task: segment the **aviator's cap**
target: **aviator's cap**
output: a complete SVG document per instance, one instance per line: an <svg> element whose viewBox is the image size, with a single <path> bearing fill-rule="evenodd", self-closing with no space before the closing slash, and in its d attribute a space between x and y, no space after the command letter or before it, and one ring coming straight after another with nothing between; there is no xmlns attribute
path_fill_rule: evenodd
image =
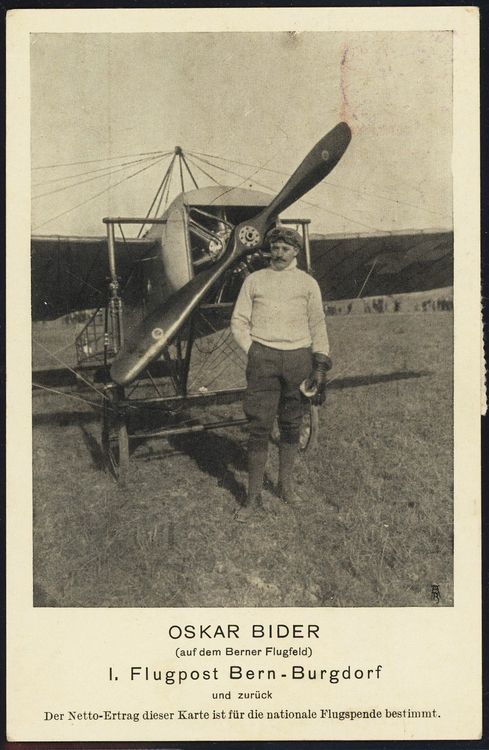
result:
<svg viewBox="0 0 489 750"><path fill-rule="evenodd" d="M298 250L302 250L303 244L301 235L293 229L283 225L281 225L269 231L265 238L269 244L280 241L284 242L294 247Z"/></svg>

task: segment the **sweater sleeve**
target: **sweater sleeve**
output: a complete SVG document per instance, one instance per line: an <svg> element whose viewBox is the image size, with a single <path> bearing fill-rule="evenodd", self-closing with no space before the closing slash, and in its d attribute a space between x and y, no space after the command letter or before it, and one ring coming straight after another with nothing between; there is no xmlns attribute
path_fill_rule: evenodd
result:
<svg viewBox="0 0 489 750"><path fill-rule="evenodd" d="M252 299L251 288L251 276L247 276L241 288L231 319L231 329L234 339L243 351L247 353L252 343L251 332Z"/></svg>
<svg viewBox="0 0 489 750"><path fill-rule="evenodd" d="M330 350L329 341L327 332L325 316L320 288L316 281L310 277L312 282L308 301L308 316L309 328L312 341L312 349L313 353L321 353L330 356Z"/></svg>

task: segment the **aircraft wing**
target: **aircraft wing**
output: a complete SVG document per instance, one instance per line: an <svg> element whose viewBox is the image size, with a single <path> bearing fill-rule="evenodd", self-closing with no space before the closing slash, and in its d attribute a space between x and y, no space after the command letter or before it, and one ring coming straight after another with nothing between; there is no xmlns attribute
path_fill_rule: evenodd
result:
<svg viewBox="0 0 489 750"><path fill-rule="evenodd" d="M96 308L106 303L109 274L106 237L33 236L31 240L31 280L32 314L33 320L47 320L56 318L73 311ZM137 239L116 240L116 255L117 271L122 288L139 261L153 253L157 244L155 240Z"/></svg>
<svg viewBox="0 0 489 750"><path fill-rule="evenodd" d="M414 230L393 233L319 236L311 236L311 253L314 275L320 286L325 300L352 299L358 296L363 297L389 295L447 287L453 285L453 230Z"/></svg>

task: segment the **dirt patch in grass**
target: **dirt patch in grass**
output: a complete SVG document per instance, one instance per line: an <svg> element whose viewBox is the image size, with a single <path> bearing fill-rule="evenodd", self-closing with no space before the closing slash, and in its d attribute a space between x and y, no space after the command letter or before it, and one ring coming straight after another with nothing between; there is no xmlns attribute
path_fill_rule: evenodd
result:
<svg viewBox="0 0 489 750"><path fill-rule="evenodd" d="M103 467L98 414L81 403L45 392L35 392L33 402L34 605L38 606L97 607L432 606L431 586L439 585L442 606L453 604L452 401L452 315L444 313L428 315L381 315L338 317L328 321L335 363L326 405L321 411L318 450L301 457L297 471L298 506L284 506L274 494L277 469L276 446L271 447L264 498L266 511L245 525L233 519L244 491L246 430L238 428L144 443L134 450L128 487L121 490ZM221 407L218 414L240 416L240 405Z"/></svg>

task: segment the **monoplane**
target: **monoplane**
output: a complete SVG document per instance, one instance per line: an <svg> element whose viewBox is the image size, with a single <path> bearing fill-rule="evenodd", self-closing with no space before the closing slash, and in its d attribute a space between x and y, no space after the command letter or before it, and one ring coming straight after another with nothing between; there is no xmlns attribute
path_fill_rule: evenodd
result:
<svg viewBox="0 0 489 750"><path fill-rule="evenodd" d="M451 285L452 240L450 231L422 232L414 243L412 232L330 236L311 243L308 218L281 218L281 214L324 179L340 161L350 142L351 130L343 121L318 141L275 197L253 190L217 184L199 189L182 149L177 146L149 211L144 217L105 217L106 235L101 237L32 236L32 312L34 320L52 320L80 310L94 311L76 339L77 382L97 390L102 400L102 442L108 462L121 481L127 478L130 442L243 424L243 419L200 420L189 415L190 407L232 403L241 397L243 387L212 387L212 382L199 386L189 380L195 344L202 341L194 370L203 371L205 355L218 353L226 370L227 361L240 356L231 346L228 327L233 305L245 276L267 264L266 233L279 222L295 225L303 233L304 253L299 263L310 273L313 268L329 299L351 298L368 294L389 294ZM176 162L180 168L182 191L161 214L160 204ZM302 442L304 448L314 440L318 416L313 408L305 421ZM124 227L137 224L140 228L137 238L125 237ZM183 169L193 180L194 189L184 190ZM426 267L433 269L428 279Z"/></svg>

